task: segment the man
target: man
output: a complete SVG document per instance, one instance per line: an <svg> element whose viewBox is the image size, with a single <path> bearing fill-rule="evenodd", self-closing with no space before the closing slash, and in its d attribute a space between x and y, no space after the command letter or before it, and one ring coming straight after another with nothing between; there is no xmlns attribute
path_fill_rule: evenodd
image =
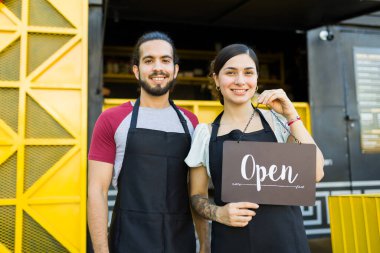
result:
<svg viewBox="0 0 380 253"><path fill-rule="evenodd" d="M141 87L141 94L134 104L130 102L108 110L101 114L95 126L89 153L88 192L88 221L92 241L95 252L150 253L158 252L171 253L195 253L195 236L189 203L187 182L188 168L184 162L191 145L191 136L198 121L195 115L181 108L177 108L169 98L169 93L173 86L179 69L178 60L172 40L165 34L158 32L152 32L143 35L137 42L133 55L133 71ZM107 243L107 216L108 210L107 193L111 181L118 191L111 224L109 238ZM197 228L203 250L206 227L205 219L199 222L196 216Z"/></svg>

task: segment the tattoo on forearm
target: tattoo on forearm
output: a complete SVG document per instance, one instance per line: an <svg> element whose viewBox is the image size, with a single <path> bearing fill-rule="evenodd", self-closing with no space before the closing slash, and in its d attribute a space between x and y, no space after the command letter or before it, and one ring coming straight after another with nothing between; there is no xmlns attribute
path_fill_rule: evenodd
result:
<svg viewBox="0 0 380 253"><path fill-rule="evenodd" d="M218 207L210 201L207 197L199 195L194 195L192 196L191 197L191 202L194 209L204 218L216 221L217 217L216 216L216 212Z"/></svg>

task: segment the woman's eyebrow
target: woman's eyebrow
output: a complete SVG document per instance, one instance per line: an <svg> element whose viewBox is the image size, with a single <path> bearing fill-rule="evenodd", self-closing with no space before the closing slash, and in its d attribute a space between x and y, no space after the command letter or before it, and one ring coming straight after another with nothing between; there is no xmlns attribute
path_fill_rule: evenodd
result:
<svg viewBox="0 0 380 253"><path fill-rule="evenodd" d="M237 68L235 67L227 67L224 69L237 70ZM254 67L248 67L244 68L245 70L250 69L257 69Z"/></svg>

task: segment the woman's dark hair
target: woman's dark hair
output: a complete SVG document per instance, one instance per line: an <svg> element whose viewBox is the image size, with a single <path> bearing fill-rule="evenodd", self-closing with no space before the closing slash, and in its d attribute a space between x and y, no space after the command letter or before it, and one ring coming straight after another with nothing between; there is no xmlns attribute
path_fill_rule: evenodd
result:
<svg viewBox="0 0 380 253"><path fill-rule="evenodd" d="M227 61L232 58L238 55L245 54L249 55L250 57L254 62L256 66L256 70L258 74L259 70L259 62L256 54L253 49L244 44L232 44L230 45L225 47L219 51L215 58L211 63L210 68L210 75L209 75L211 78L213 74L218 75L220 71ZM224 104L224 101L222 93L218 89L217 91L221 104ZM215 88L216 88L213 77L212 79L211 79L213 83Z"/></svg>
<svg viewBox="0 0 380 253"><path fill-rule="evenodd" d="M167 42L171 45L173 53L173 60L174 64L178 64L179 58L178 58L174 44L171 38L166 34L162 32L156 31L152 31L154 32L149 32L142 35L138 40L135 45L132 55L132 61L131 59L132 66L135 65L139 66L140 56L140 45L148 41L155 40L162 40Z"/></svg>

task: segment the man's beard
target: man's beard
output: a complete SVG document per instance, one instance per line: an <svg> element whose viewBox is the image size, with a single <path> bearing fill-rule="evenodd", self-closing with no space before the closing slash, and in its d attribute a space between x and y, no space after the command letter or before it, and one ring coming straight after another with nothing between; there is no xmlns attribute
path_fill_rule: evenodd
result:
<svg viewBox="0 0 380 253"><path fill-rule="evenodd" d="M154 87L150 86L147 82L143 81L139 76L139 80L138 80L140 87L146 91L149 94L153 96L161 96L165 94L173 88L175 84L176 80L177 79L174 79L170 81L165 85L167 86L162 87L158 85ZM150 78L151 78L156 74L154 74L149 77Z"/></svg>

